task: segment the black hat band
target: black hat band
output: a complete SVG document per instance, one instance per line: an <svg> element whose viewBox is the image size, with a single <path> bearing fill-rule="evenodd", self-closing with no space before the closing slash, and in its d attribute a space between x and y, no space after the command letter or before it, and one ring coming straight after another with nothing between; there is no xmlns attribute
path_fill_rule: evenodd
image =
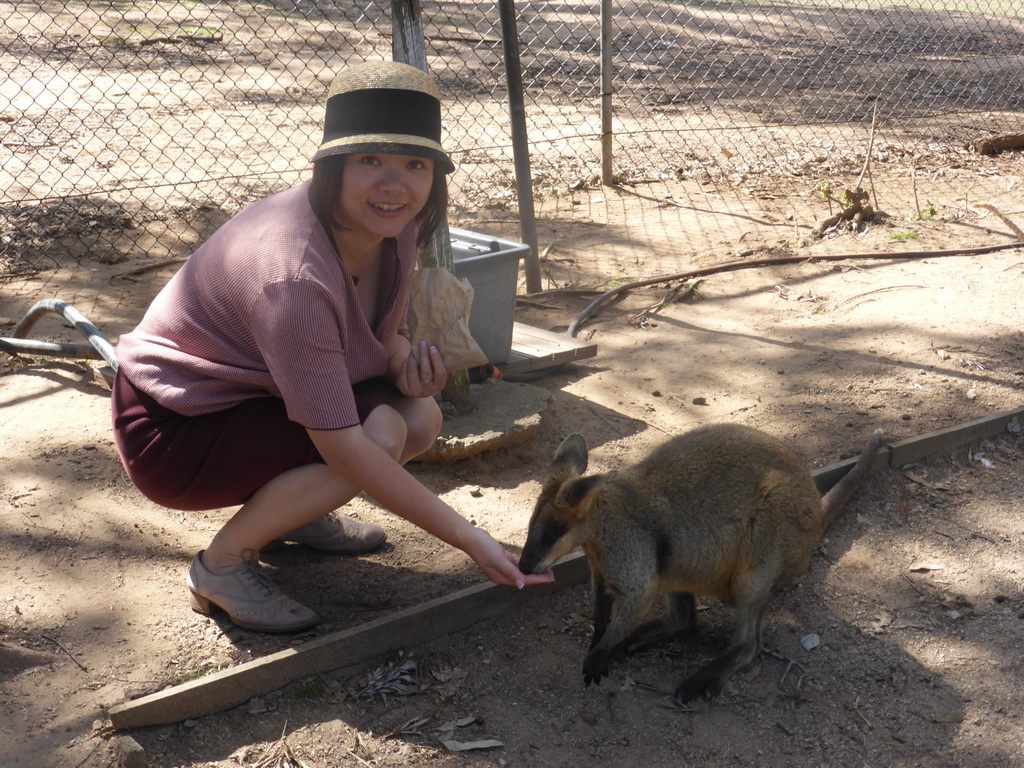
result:
<svg viewBox="0 0 1024 768"><path fill-rule="evenodd" d="M327 100L324 124L323 145L351 137L366 137L367 141L374 135L384 135L392 137L403 135L415 136L440 146L441 128L440 102L430 94L409 90L387 89L366 89L337 94Z"/></svg>

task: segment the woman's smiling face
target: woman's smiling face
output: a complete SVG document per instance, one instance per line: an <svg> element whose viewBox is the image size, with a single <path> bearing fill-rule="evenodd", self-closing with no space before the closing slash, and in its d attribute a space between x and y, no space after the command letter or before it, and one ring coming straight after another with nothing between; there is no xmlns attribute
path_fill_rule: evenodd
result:
<svg viewBox="0 0 1024 768"><path fill-rule="evenodd" d="M431 191L433 180L434 160L408 155L377 153L346 155L343 180L338 212L340 223L354 235L377 239L395 237L423 210Z"/></svg>

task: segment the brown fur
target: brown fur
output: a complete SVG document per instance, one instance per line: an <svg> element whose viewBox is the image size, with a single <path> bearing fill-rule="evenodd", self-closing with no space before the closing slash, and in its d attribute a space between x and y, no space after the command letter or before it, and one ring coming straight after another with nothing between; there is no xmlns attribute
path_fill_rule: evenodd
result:
<svg viewBox="0 0 1024 768"><path fill-rule="evenodd" d="M856 465L823 500L805 463L780 441L758 430L735 424L703 426L666 442L636 466L617 472L585 476L589 453L581 435L571 435L559 446L531 519L519 567L525 574L546 571L557 559L582 545L589 561L594 595L594 635L583 669L586 685L607 675L610 657L619 649L631 650L696 630L695 594L714 595L733 607L737 615L734 635L726 651L681 683L674 698L681 703L700 696L709 699L720 693L734 672L749 663L759 651L761 616L773 592L795 581L806 569L823 531L869 471L882 439L881 429L875 432ZM663 616L640 624L655 593L669 592Z"/></svg>

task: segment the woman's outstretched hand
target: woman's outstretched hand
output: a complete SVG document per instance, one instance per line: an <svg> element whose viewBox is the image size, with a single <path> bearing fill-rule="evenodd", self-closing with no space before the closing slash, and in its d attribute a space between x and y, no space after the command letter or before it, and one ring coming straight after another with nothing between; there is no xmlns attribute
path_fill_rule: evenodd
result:
<svg viewBox="0 0 1024 768"><path fill-rule="evenodd" d="M484 530L478 528L473 531L471 540L464 545L464 550L476 563L489 580L496 584L516 587L521 589L525 586L554 582L554 574L550 571L540 574L523 574L518 567L518 560Z"/></svg>
<svg viewBox="0 0 1024 768"><path fill-rule="evenodd" d="M417 348L413 349L401 365L395 380L398 390L407 397L424 397L431 396L442 390L446 383L447 371L441 352L435 347L431 346L425 341L421 341Z"/></svg>

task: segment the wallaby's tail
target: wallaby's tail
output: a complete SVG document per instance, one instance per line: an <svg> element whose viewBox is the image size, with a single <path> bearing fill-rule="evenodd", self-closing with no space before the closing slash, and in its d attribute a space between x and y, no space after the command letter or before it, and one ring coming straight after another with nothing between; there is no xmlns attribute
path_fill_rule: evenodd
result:
<svg viewBox="0 0 1024 768"><path fill-rule="evenodd" d="M862 452L859 459L853 466L822 498L822 505L823 529L827 529L837 515L860 485L869 474L883 439L883 430L880 428L875 430Z"/></svg>

